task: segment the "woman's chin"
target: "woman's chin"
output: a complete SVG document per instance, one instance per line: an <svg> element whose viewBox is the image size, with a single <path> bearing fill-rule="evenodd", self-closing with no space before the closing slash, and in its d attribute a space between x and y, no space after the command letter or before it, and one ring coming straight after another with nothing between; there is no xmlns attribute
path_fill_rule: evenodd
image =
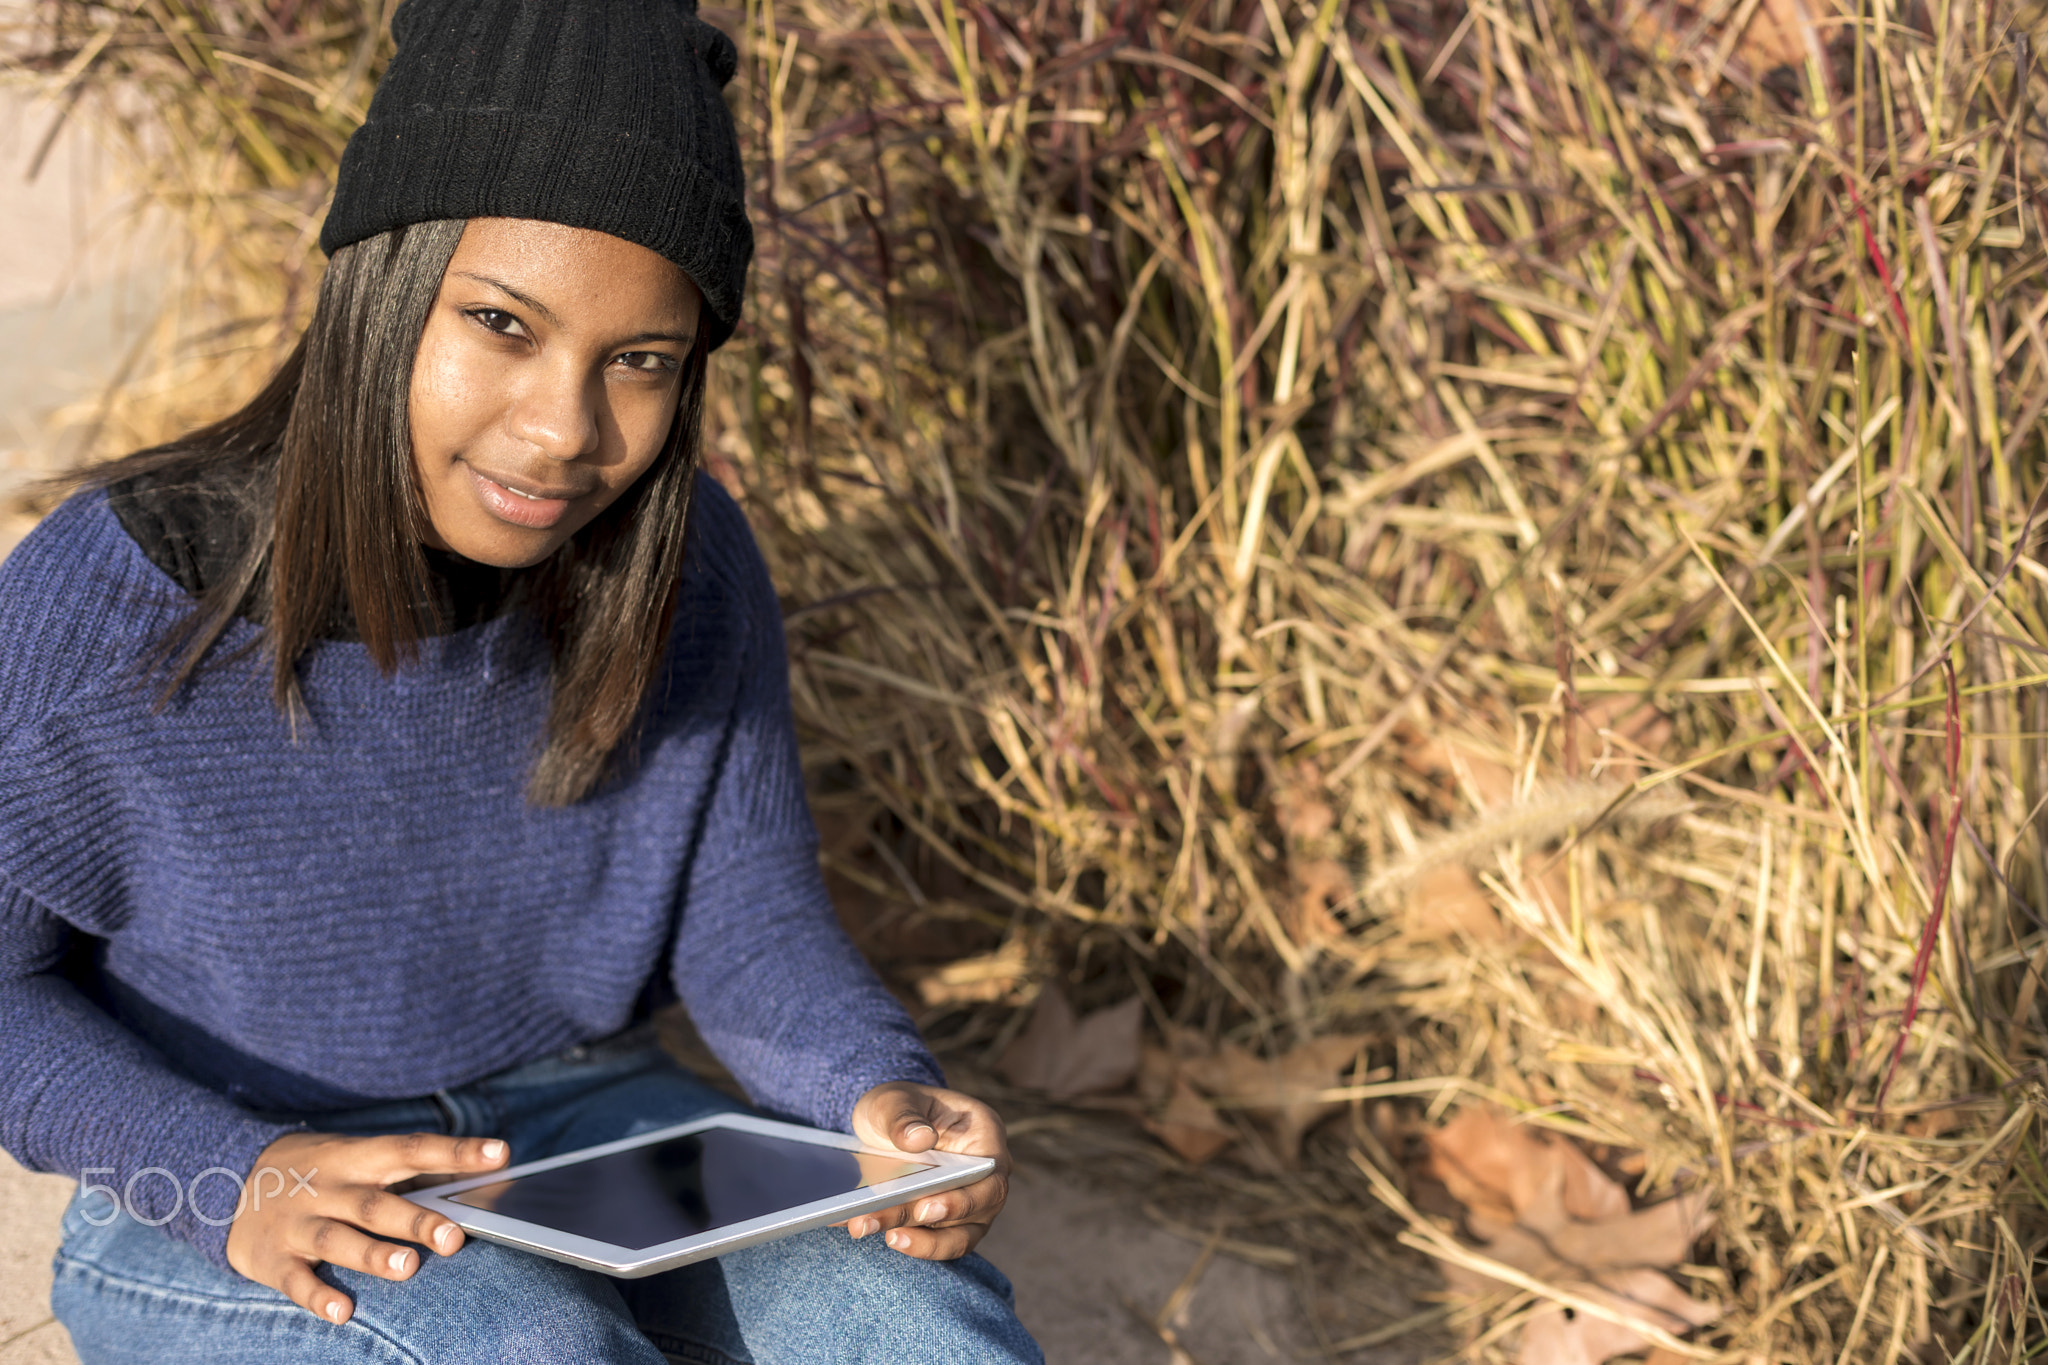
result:
<svg viewBox="0 0 2048 1365"><path fill-rule="evenodd" d="M549 558L573 532L574 527L558 526L542 532L502 523L483 526L443 527L436 524L434 539L441 543L437 546L470 561L504 569L519 569L531 567Z"/></svg>

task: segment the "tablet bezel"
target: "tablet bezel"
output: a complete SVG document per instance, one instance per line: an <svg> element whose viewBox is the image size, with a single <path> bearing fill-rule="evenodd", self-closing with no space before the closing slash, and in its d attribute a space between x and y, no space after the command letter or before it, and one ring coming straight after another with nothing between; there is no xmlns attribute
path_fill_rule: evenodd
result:
<svg viewBox="0 0 2048 1365"><path fill-rule="evenodd" d="M937 1151L907 1153L875 1147L850 1136L730 1111L472 1177L405 1193L404 1198L446 1216L471 1234L555 1260L627 1279L638 1278L906 1203L918 1197L970 1184L995 1171L995 1160ZM636 1251L451 1201L449 1195L719 1127L848 1151L930 1164L931 1169Z"/></svg>

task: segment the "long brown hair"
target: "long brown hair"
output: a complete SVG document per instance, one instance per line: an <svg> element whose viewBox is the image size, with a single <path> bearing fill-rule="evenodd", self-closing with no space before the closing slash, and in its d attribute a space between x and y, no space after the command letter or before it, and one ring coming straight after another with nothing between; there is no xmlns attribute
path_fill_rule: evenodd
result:
<svg viewBox="0 0 2048 1365"><path fill-rule="evenodd" d="M421 333L465 223L447 219L400 228L336 250L323 278L313 317L295 349L257 396L236 413L173 441L91 469L78 482L105 487L145 473L172 480L203 474L208 487L228 492L247 535L233 568L205 587L193 611L167 630L154 655L165 677L157 704L166 706L204 665L237 615L257 621L272 664L272 697L290 715L304 710L297 664L345 604L369 657L388 675L416 656L418 640L442 629L420 539L427 522L414 471L409 422L410 381ZM528 571L526 600L549 643L551 696L541 750L528 777L527 799L540 806L569 806L590 793L629 758L649 688L660 670L680 584L690 495L697 469L706 354L702 328L684 374L681 401L664 449L649 472L548 560Z"/></svg>

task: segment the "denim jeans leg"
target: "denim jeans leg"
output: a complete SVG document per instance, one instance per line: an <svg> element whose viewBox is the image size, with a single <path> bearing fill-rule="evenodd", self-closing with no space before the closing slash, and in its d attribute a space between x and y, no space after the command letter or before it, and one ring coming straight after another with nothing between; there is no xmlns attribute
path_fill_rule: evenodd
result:
<svg viewBox="0 0 2048 1365"><path fill-rule="evenodd" d="M1010 1283L995 1267L976 1255L949 1262L925 1262L890 1250L879 1236L855 1241L843 1230L828 1227L662 1274L616 1283L640 1330L673 1361L805 1365L853 1361L930 1362L934 1365L1038 1365L1043 1356L1015 1315ZM711 1089L654 1048L636 1058L622 1058L606 1083L573 1094L546 1069L480 1083L504 1113L515 1160L532 1160L722 1112L743 1111L743 1106Z"/></svg>
<svg viewBox="0 0 2048 1365"><path fill-rule="evenodd" d="M55 1264L52 1310L68 1329L83 1365L469 1365L482 1359L512 1365L554 1365L562 1361L633 1365L665 1365L665 1358L636 1327L611 1278L485 1242L473 1241L448 1258L423 1253L419 1268L404 1281L389 1281L354 1270L323 1264L316 1273L355 1300L355 1312L344 1325L325 1322L276 1291L208 1263L195 1249L123 1214L95 1227L111 1208L101 1195L95 1208L78 1198L65 1215L63 1243Z"/></svg>
<svg viewBox="0 0 2048 1365"><path fill-rule="evenodd" d="M457 1105L486 1104L503 1116L503 1135L511 1145L513 1161L531 1161L698 1119L717 1112L744 1112L744 1106L685 1071L656 1046L634 1051L616 1051L559 1065L544 1064L480 1082L471 1093L450 1096ZM640 1279L614 1282L638 1327L669 1361L703 1365L750 1365L754 1360L732 1314L716 1262L707 1262Z"/></svg>
<svg viewBox="0 0 2048 1365"><path fill-rule="evenodd" d="M998 1269L978 1255L938 1262L915 1259L889 1248L880 1235L854 1240L843 1229L825 1228L759 1245L719 1258L717 1265L741 1333L755 1359L760 1361L889 1365L1043 1365L1043 1354L1016 1316L1011 1285ZM656 1335L661 1324L642 1321L644 1330Z"/></svg>
<svg viewBox="0 0 2048 1365"><path fill-rule="evenodd" d="M106 1195L81 1190L62 1215L62 1246L53 1263L52 1312L67 1330L83 1365L263 1365L267 1362L318 1362L322 1365L367 1365L404 1360L376 1340L322 1322L272 1289L213 1267L192 1248L129 1218Z"/></svg>
<svg viewBox="0 0 2048 1365"><path fill-rule="evenodd" d="M86 1217L82 1196L67 1210L52 1302L86 1365L343 1365L577 1361L581 1365L735 1365L881 1360L973 1365L1043 1360L1012 1312L1008 1282L981 1258L927 1264L888 1250L879 1237L855 1243L841 1229L822 1230L640 1280L617 1280L475 1238L445 1259L421 1248L421 1266L402 1282L323 1264L317 1273L356 1300L347 1324L325 1323L273 1290L212 1266L192 1248L122 1214L101 1227ZM504 1138L520 1163L743 1107L686 1072L643 1037L629 1037L533 1063L435 1096L304 1117L319 1130L354 1133L433 1131Z"/></svg>
<svg viewBox="0 0 2048 1365"><path fill-rule="evenodd" d="M475 1362L618 1362L622 1365L665 1365L666 1358L636 1327L614 1279L477 1239L445 1259L422 1248L420 1267L405 1281L389 1281L352 1269L323 1265L315 1272L356 1301L347 1324L325 1323L275 1290L209 1264L194 1248L81 1193L64 1215L62 1244L54 1263L53 1313L67 1326L83 1365L358 1365L371 1361L431 1365ZM479 1123L469 1131L497 1136L499 1105L516 1093L521 1102L504 1104L530 1123L508 1138L535 1149L539 1132L585 1111L584 1096L647 1066L640 1049L596 1048L501 1073L498 1093L466 1087L438 1100L399 1101L340 1111L278 1116L308 1121L315 1130L359 1134L449 1130L449 1117ZM565 1130L556 1136L584 1146L579 1132Z"/></svg>

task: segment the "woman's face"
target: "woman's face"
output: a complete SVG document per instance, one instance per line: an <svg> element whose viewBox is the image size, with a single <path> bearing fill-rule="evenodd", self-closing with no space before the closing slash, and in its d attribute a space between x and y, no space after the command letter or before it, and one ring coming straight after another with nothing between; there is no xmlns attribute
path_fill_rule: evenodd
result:
<svg viewBox="0 0 2048 1365"><path fill-rule="evenodd" d="M678 268L646 248L595 231L520 219L478 219L468 222L424 327L410 385L410 426L416 475L430 524L426 543L479 562L510 568L540 563L648 471L669 435L702 308L698 289Z"/></svg>

